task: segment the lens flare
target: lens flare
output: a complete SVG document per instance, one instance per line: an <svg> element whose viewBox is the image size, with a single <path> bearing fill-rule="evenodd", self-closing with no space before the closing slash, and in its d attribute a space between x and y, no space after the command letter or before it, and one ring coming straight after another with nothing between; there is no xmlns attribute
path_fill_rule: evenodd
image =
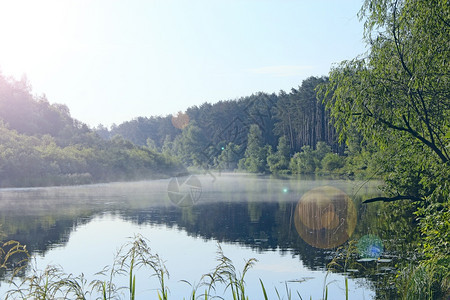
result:
<svg viewBox="0 0 450 300"><path fill-rule="evenodd" d="M180 112L177 112L179 113L175 116L172 116L172 120L171 118L172 124L173 126L179 129L182 129L186 127L189 123L190 119L188 114Z"/></svg>
<svg viewBox="0 0 450 300"><path fill-rule="evenodd" d="M370 258L377 259L382 255L384 247L382 242L380 238L375 235L369 234L360 238L357 244L357 247L359 255L363 258Z"/></svg>
<svg viewBox="0 0 450 300"><path fill-rule="evenodd" d="M303 195L297 204L294 219L296 229L302 239L309 244L315 247L325 249L334 248L346 242L352 234L356 225L357 215L355 207L351 199L342 191L336 188L328 186L314 188Z"/></svg>

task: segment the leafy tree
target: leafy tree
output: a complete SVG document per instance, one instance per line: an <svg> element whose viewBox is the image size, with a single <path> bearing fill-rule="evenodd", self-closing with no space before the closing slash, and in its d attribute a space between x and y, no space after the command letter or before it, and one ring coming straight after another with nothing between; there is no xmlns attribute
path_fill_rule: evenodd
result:
<svg viewBox="0 0 450 300"><path fill-rule="evenodd" d="M167 135L164 140L163 145L161 149L161 152L166 155L174 155L173 146L174 146L170 136L168 135Z"/></svg>
<svg viewBox="0 0 450 300"><path fill-rule="evenodd" d="M84 124L71 118L69 110L65 105L49 104L44 97L38 97L32 96L30 86L23 80L18 82L12 79L6 79L0 75L0 187L13 186L37 186L75 184L85 184L95 182L118 180L125 180L160 177L182 169L177 161L166 155L161 155L151 148L137 146L121 136L117 135L110 140L104 140ZM99 126L103 131L108 129Z"/></svg>
<svg viewBox="0 0 450 300"><path fill-rule="evenodd" d="M285 136L281 136L279 140L277 148L277 152L273 153L270 153L267 158L267 162L269 167L270 172L275 173L277 173L283 170L287 170L289 165L290 153L290 149Z"/></svg>
<svg viewBox="0 0 450 300"><path fill-rule="evenodd" d="M147 138L146 145L148 149L149 147L149 149L154 151L158 151L155 141L150 138Z"/></svg>
<svg viewBox="0 0 450 300"><path fill-rule="evenodd" d="M99 136L106 140L110 139L111 138L111 134L107 127L102 124L99 124L94 130Z"/></svg>
<svg viewBox="0 0 450 300"><path fill-rule="evenodd" d="M447 0L366 0L360 13L360 18L365 20L365 38L370 48L366 56L343 62L331 70L329 83L323 96L343 140L347 137L351 129L356 128L364 139L375 142L384 155L379 161L385 173L386 191L390 197L381 198L385 201L394 201L398 199L409 199L416 202L410 204L415 210L422 233L425 257L444 259L440 263L449 266L449 223L442 218L449 215L450 158L448 133L450 129L450 76L450 65L448 61L450 54L450 7ZM448 277L448 267L443 270ZM447 281L444 290L449 288Z"/></svg>
<svg viewBox="0 0 450 300"><path fill-rule="evenodd" d="M315 151L308 145L302 146L302 151L295 154L290 161L289 167L292 173L297 174L310 174L314 173L320 162L316 159Z"/></svg>
<svg viewBox="0 0 450 300"><path fill-rule="evenodd" d="M345 162L344 158L335 153L327 153L324 157L321 163L323 169L330 172L340 168L344 167L345 163Z"/></svg>
<svg viewBox="0 0 450 300"><path fill-rule="evenodd" d="M239 162L239 168L246 170L250 172L257 173L265 172L266 168L266 162L269 149L267 145L265 148L262 144L262 133L258 125L254 124L250 126L247 142L247 147L243 158Z"/></svg>
<svg viewBox="0 0 450 300"><path fill-rule="evenodd" d="M329 124L330 117L323 103L316 97L315 88L320 84L326 82L326 78L310 77L302 82L298 89L294 89L288 94L282 90L278 95L259 92L236 100L220 101L216 103L203 103L202 105L189 107L186 111L187 116L183 115L185 120L199 128L202 136L202 145L207 149L197 149L203 152L205 161L197 161L195 165L215 166L219 166L219 157L222 152L221 148L231 143L239 147L240 151L238 155L241 159L247 146L247 139L251 124L257 124L261 132L261 143L275 148L278 140L281 136L286 136L290 152L300 151L302 146L309 145L314 148L318 141L325 141L336 152L342 153L343 148L338 144L334 127ZM194 164L190 153L183 153L188 149L183 146L186 141L181 129L176 127L171 115L164 117L139 117L116 126L112 126L109 131L100 125L95 130L99 135L107 139L115 135L120 135L125 139L144 147L148 138L152 139L158 149L162 149L168 135L173 143L171 148L182 158L185 164L190 165Z"/></svg>
<svg viewBox="0 0 450 300"><path fill-rule="evenodd" d="M201 128L197 126L195 122L191 122L188 126L184 128L180 137L176 142L177 153L181 160L188 165L200 166L204 165L208 162L207 141Z"/></svg>
<svg viewBox="0 0 450 300"><path fill-rule="evenodd" d="M64 131L69 130L73 132L79 133L84 130L81 123L71 118L69 110L66 105L58 104L50 104L45 96L37 97L32 95L31 85L25 77L18 81L12 78L7 78L0 73L0 119L7 125L9 129L16 130L19 134L36 135L34 136L48 134L57 138L57 144L67 144L67 140Z"/></svg>
<svg viewBox="0 0 450 300"><path fill-rule="evenodd" d="M393 137L397 144L415 142L412 147L426 147L430 149L437 160L445 164L449 159L445 136L448 130L449 112L449 66L447 62L450 52L448 45L449 36L448 13L449 9L447 1L366 1L361 13L361 18L366 18L365 35L371 47L368 57L344 62L330 72L330 82L327 93L334 93L328 104L343 138L350 124L354 124L365 137L376 139L379 144L384 147L392 145ZM378 34L374 39L372 34Z"/></svg>
<svg viewBox="0 0 450 300"><path fill-rule="evenodd" d="M230 142L226 146L218 157L219 167L219 169L226 170L233 170L237 168L240 157L239 156L240 150L240 146L236 145L235 144Z"/></svg>
<svg viewBox="0 0 450 300"><path fill-rule="evenodd" d="M331 147L324 142L323 141L320 141L316 143L315 157L320 163L324 158L325 156L331 152Z"/></svg>
<svg viewBox="0 0 450 300"><path fill-rule="evenodd" d="M289 164L289 168L293 174L310 174L314 173L322 168L324 158L331 153L331 147L324 142L321 141L317 143L315 151L311 146L307 145L303 146L301 152L295 154L291 159ZM343 158L339 157L339 160L343 160Z"/></svg>

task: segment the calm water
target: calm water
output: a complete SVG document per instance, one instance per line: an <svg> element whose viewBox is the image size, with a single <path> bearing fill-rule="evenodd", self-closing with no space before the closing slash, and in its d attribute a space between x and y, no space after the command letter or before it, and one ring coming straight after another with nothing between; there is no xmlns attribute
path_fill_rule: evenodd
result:
<svg viewBox="0 0 450 300"><path fill-rule="evenodd" d="M0 222L6 235L5 240L13 239L25 244L33 258L26 271L30 273L32 268L43 270L48 264L61 266L66 273L78 275L83 273L88 280L99 279L96 273L112 263L118 248L137 233L149 239L151 250L163 259L170 275L168 283L169 299L182 299L189 296L191 287L182 280L195 284L199 282L202 275L211 272L217 264L216 255L219 244L240 273L246 259L255 258L259 261L245 276L250 299L262 299L262 294L259 279L263 280L270 299L276 299L275 287L285 296L286 286L304 299L321 299L326 285L331 299L345 299L345 274L327 273L326 266L335 255L335 248L349 239L372 233L365 206L360 200L379 194L376 182L330 180L278 179L260 176L227 174L205 175L187 178L94 185L88 186L0 190ZM362 274L351 273L349 284L350 299L374 299L376 281ZM137 276L138 299L154 298L158 287L149 272L139 272ZM0 288L2 295L9 288L4 279ZM230 294L219 289L217 294L229 300ZM128 285L125 278L116 284ZM338 196L333 196L336 191L341 191Z"/></svg>

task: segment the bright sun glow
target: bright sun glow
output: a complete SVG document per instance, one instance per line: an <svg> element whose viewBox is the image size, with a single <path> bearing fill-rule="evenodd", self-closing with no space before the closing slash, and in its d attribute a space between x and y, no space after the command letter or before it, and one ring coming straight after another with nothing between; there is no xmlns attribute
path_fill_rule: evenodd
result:
<svg viewBox="0 0 450 300"><path fill-rule="evenodd" d="M197 0L193 2L181 0L123 1L98 0L93 1L49 0L0 0L0 73L20 79L24 73L32 85L34 95L45 93L50 103L64 103L70 108L72 116L92 126L118 124L138 116L167 115L207 101L230 100L260 91L269 93L296 88L306 77L325 75L332 64L357 55L363 52L362 34L356 16L360 6L358 1L335 5L331 3L324 8L322 1L265 1L243 1L239 0L219 1Z"/></svg>
<svg viewBox="0 0 450 300"><path fill-rule="evenodd" d="M70 41L65 23L68 19L69 8L67 2L57 1L0 1L0 35L5 42L0 49L0 56L2 60L1 70L9 75L19 76L25 73L29 74L31 73L40 72L46 73L59 68L61 61L60 53L68 51L75 46Z"/></svg>

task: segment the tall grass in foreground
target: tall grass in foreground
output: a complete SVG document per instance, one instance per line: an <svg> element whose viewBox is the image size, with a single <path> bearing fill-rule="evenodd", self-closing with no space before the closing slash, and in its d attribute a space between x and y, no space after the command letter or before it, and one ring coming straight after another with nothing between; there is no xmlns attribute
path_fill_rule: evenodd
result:
<svg viewBox="0 0 450 300"><path fill-rule="evenodd" d="M141 269L148 270L150 275L156 279L157 287L155 291L156 299L163 300L169 299L169 290L166 284L169 273L160 257L152 253L147 240L139 234L119 249L112 264L96 274L100 278L88 282L84 275L76 276L64 273L59 266L49 266L42 272L33 267L29 275L19 281L11 281L12 288L6 293L6 299L34 299L38 300L57 299L99 299L103 300L122 299L136 300L136 272ZM258 260L252 258L246 261L242 270L238 272L232 260L225 255L222 249L218 244L217 257L217 266L209 273L202 276L199 283L193 284L187 281L182 281L191 286L192 290L186 299L194 300L199 299L221 299L248 300L245 277L248 272ZM292 293L286 282L284 291L275 290L278 299L294 299ZM267 292L262 280L260 280L261 290L261 299L269 300ZM125 277L128 286L120 286L115 283L120 279L122 283ZM328 286L324 285L324 299L328 299ZM302 299L301 295L297 291L295 299Z"/></svg>
<svg viewBox="0 0 450 300"><path fill-rule="evenodd" d="M141 269L148 270L150 275L156 282L155 299L164 300L169 299L169 290L166 284L169 274L161 258L156 254L152 253L147 240L138 234L131 240L119 249L112 264L96 274L98 278L92 281L88 282L84 275L75 276L64 273L59 266L48 266L43 272L32 267L31 274L19 280L11 280L11 288L7 293L5 299L34 299L38 300L57 299L75 299L79 300L90 299L108 300L119 299L136 300L136 272ZM199 283L195 284L185 281L192 289L190 293L185 300L210 299L222 299L245 300L249 299L246 287L245 277L247 273L257 261L254 257L246 261L242 270L238 271L231 259L226 256L219 244L217 252L217 264L213 271L202 276ZM433 291L441 289L433 285L437 282L433 278L443 274L439 266L443 262L449 262L444 258L436 258L440 262L435 264L415 266L411 265L401 272L398 281L401 299L434 299L436 295ZM322 300L329 300L328 287L332 282L327 282L328 274L334 270L345 274L345 299L347 300L349 291L347 270L354 267L355 260L350 258L355 255L356 250L355 243L351 242L347 247L338 249L333 259L327 266L328 272L324 279ZM5 269L8 261L13 255L26 253L25 247L16 242L9 242L4 244L6 250L0 249L0 268ZM275 288L276 299L303 299L298 291L294 295L286 283L283 292ZM269 299L265 285L260 278L261 295L256 299ZM442 282L446 285L442 290L448 290L449 280L444 278ZM116 285L117 281L123 282L124 277L128 286ZM148 282L150 288L154 287L154 282ZM13 272L14 277L18 272Z"/></svg>
<svg viewBox="0 0 450 300"><path fill-rule="evenodd" d="M402 295L400 299L404 300L427 299L450 299L450 273L447 268L450 264L450 260L448 257L438 256L432 259L432 260L420 263L415 265L411 263L398 272L396 281L397 287L401 294Z"/></svg>
<svg viewBox="0 0 450 300"><path fill-rule="evenodd" d="M19 283L11 281L13 288L7 292L6 299L34 299L38 300L55 299L102 299L106 300L115 299L136 299L136 278L134 273L138 270L144 268L151 271L152 276L156 276L160 285L157 291L158 298L164 300L168 299L168 289L165 285L165 278L169 276L168 272L159 256L151 253L147 240L140 236L136 236L133 240L121 247L117 253L114 261L112 265L106 267L96 275L104 279L96 279L88 283L83 274L79 276L75 277L71 274L64 273L60 267L54 266L48 266L44 271L32 270L32 274L26 277ZM115 280L124 276L128 276L129 280L129 287L115 285Z"/></svg>
<svg viewBox="0 0 450 300"><path fill-rule="evenodd" d="M0 269L6 270L10 267L8 265L12 259L16 259L15 263L14 261L15 268L13 268L13 272L12 276L14 277L18 273L25 267L25 262L28 260L29 256L25 246L14 240L3 243L0 247ZM19 257L19 260L17 261L16 257Z"/></svg>
<svg viewBox="0 0 450 300"><path fill-rule="evenodd" d="M34 299L38 300L57 299L75 299L79 300L90 299L108 300L117 299L136 300L136 272L141 269L148 270L148 274L156 281L155 299L164 300L169 299L169 290L166 284L169 274L161 258L156 254L152 253L147 240L138 234L127 243L119 249L112 264L96 274L98 278L89 282L83 275L75 276L65 273L59 266L49 266L43 271L32 268L29 275L20 279L10 280L11 288L7 293L4 299ZM246 287L245 277L248 271L257 261L253 258L246 261L242 270L238 271L233 263L223 252L219 244L217 252L217 266L209 273L202 276L199 283L194 284L187 281L182 281L193 288L185 300L207 299L222 299L245 300L249 299ZM450 294L450 275L446 266L450 265L449 257L436 257L432 263L413 265L412 263L399 271L395 282L400 299L446 299ZM347 270L361 267L353 258L356 254L357 250L354 242L350 241L347 246L338 248L332 260L327 266L328 271L323 284L322 299L329 300L328 286L333 282L328 282L328 276L331 272L336 271L345 274L345 299L349 298L348 275ZM12 271L12 278L25 267L24 262L29 258L25 246L15 241L11 241L1 244L0 249L0 269L9 269L12 260L14 265L19 266ZM275 290L276 298L289 300L294 299L303 300L299 292L294 295L286 283L284 291ZM269 300L265 285L260 278L261 294L257 299ZM123 282L124 277L128 285L116 285L117 281ZM154 282L148 282L149 288L154 287Z"/></svg>

